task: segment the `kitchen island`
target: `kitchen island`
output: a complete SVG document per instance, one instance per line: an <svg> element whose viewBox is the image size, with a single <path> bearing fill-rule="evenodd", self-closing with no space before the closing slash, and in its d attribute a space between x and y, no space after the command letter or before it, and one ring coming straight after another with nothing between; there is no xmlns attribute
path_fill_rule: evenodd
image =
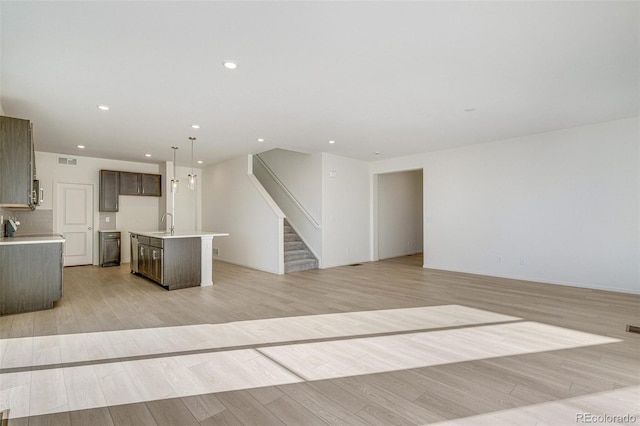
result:
<svg viewBox="0 0 640 426"><path fill-rule="evenodd" d="M63 294L63 246L65 239L59 235L41 235L39 236L26 236L6 238L0 238L0 315L20 313L52 308L54 301L60 300Z"/></svg>
<svg viewBox="0 0 640 426"><path fill-rule="evenodd" d="M169 290L197 286L209 286L213 284L213 237L229 236L229 233L211 232L156 232L142 231L140 232L130 232L131 248L131 272L148 278Z"/></svg>

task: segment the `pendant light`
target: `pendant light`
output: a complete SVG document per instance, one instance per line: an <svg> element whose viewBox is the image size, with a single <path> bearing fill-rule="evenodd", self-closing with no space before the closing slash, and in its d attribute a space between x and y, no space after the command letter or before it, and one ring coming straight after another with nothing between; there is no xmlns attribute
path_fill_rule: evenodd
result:
<svg viewBox="0 0 640 426"><path fill-rule="evenodd" d="M178 186L179 180L177 179L176 168L176 151L180 148L176 147L172 147L173 151L173 177L171 180L171 189L172 193L174 193L178 191Z"/></svg>
<svg viewBox="0 0 640 426"><path fill-rule="evenodd" d="M194 143L196 139L195 137L188 137L191 142L191 174L188 175L188 188L191 190L196 190L197 176L194 172L193 163Z"/></svg>

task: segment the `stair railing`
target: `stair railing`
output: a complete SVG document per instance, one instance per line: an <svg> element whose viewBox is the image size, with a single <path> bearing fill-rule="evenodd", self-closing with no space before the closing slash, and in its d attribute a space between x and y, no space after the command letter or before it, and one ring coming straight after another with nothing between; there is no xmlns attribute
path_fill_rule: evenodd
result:
<svg viewBox="0 0 640 426"><path fill-rule="evenodd" d="M316 229L320 229L321 225L316 221L282 182L275 174L258 154L255 154L254 157L264 168L278 185L307 219L311 222Z"/></svg>

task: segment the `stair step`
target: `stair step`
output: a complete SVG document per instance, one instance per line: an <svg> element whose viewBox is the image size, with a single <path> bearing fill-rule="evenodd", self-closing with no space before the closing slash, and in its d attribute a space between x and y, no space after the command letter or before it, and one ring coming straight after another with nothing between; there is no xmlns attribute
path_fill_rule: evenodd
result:
<svg viewBox="0 0 640 426"><path fill-rule="evenodd" d="M285 273L294 272L318 268L318 262L314 255L310 252L295 231L285 219L284 224L284 247Z"/></svg>
<svg viewBox="0 0 640 426"><path fill-rule="evenodd" d="M285 262L285 273L301 271L310 269L314 269L318 267L318 263L316 259L300 259L296 260Z"/></svg>
<svg viewBox="0 0 640 426"><path fill-rule="evenodd" d="M300 250L305 249L305 244L301 241L290 241L292 242L285 241L284 244L284 248L285 252L295 250Z"/></svg>
<svg viewBox="0 0 640 426"><path fill-rule="evenodd" d="M302 241L296 233L285 233L284 236L284 240L285 242L292 241Z"/></svg>
<svg viewBox="0 0 640 426"><path fill-rule="evenodd" d="M305 249L301 250L295 250L285 251L284 256L284 258L285 262L294 260L305 259L315 259L315 258L311 252Z"/></svg>

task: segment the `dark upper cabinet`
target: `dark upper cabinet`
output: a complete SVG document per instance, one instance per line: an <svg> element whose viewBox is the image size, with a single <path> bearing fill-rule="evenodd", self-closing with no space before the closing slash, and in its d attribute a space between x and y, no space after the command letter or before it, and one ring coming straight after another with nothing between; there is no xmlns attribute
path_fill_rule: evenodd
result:
<svg viewBox="0 0 640 426"><path fill-rule="evenodd" d="M120 195L130 195L153 196L161 196L161 175L126 172L120 172Z"/></svg>
<svg viewBox="0 0 640 426"><path fill-rule="evenodd" d="M100 170L100 177L99 212L118 212L119 208L119 195L148 196L161 196L162 190L161 175L119 171L105 170Z"/></svg>
<svg viewBox="0 0 640 426"><path fill-rule="evenodd" d="M109 170L100 170L100 183L99 206L99 212L118 212L119 206L118 199L119 201L119 192L120 184L119 182L120 172Z"/></svg>
<svg viewBox="0 0 640 426"><path fill-rule="evenodd" d="M158 196L158 197L162 195L161 187L161 175L151 174L141 174L141 195L150 196Z"/></svg>
<svg viewBox="0 0 640 426"><path fill-rule="evenodd" d="M31 123L27 120L0 116L0 206L9 209L35 209L35 199L33 191L33 184L35 172L35 159Z"/></svg>
<svg viewBox="0 0 640 426"><path fill-rule="evenodd" d="M141 195L141 177L140 173L124 172L120 172L120 187L119 191L120 195Z"/></svg>

